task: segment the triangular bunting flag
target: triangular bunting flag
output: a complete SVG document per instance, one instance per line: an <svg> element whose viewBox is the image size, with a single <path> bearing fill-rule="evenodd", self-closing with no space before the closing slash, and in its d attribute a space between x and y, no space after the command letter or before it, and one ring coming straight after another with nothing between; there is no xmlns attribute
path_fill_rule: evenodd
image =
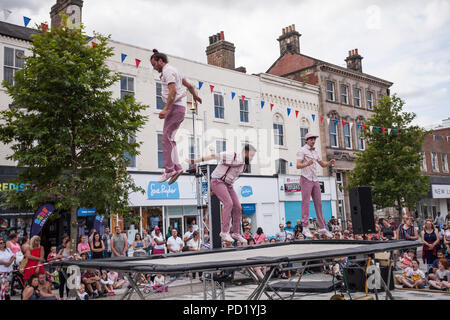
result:
<svg viewBox="0 0 450 320"><path fill-rule="evenodd" d="M392 130L393 129L388 128L388 135L390 135Z"/></svg>
<svg viewBox="0 0 450 320"><path fill-rule="evenodd" d="M11 14L12 12L12 11L8 9L3 9L4 19L5 23Z"/></svg>
<svg viewBox="0 0 450 320"><path fill-rule="evenodd" d="M245 96L243 94L241 98L243 103L244 103L245 99Z"/></svg>
<svg viewBox="0 0 450 320"><path fill-rule="evenodd" d="M337 126L339 122L338 120L334 120L334 124Z"/></svg>
<svg viewBox="0 0 450 320"><path fill-rule="evenodd" d="M327 123L329 127L330 124L330 118L327 118Z"/></svg>
<svg viewBox="0 0 450 320"><path fill-rule="evenodd" d="M48 25L44 23L41 23L42 28L42 32L45 33L47 31L48 27Z"/></svg>
<svg viewBox="0 0 450 320"><path fill-rule="evenodd" d="M215 86L214 85L210 85L210 90L212 94L214 92L214 88Z"/></svg>
<svg viewBox="0 0 450 320"><path fill-rule="evenodd" d="M371 134L372 132L373 134L373 126L369 126Z"/></svg>
<svg viewBox="0 0 450 320"><path fill-rule="evenodd" d="M296 118L298 118L299 112L299 110L297 110L295 111L296 115Z"/></svg>
<svg viewBox="0 0 450 320"><path fill-rule="evenodd" d="M366 129L366 125L363 125L363 130L365 133Z"/></svg>
<svg viewBox="0 0 450 320"><path fill-rule="evenodd" d="M288 108L287 109L288 116L290 116L291 110L292 109Z"/></svg>
<svg viewBox="0 0 450 320"><path fill-rule="evenodd" d="M271 111L273 111L274 104L271 104L270 109L271 107Z"/></svg>
<svg viewBox="0 0 450 320"><path fill-rule="evenodd" d="M203 82L201 81L199 81L199 90L202 88L203 84Z"/></svg>
<svg viewBox="0 0 450 320"><path fill-rule="evenodd" d="M439 136L437 134L436 139L437 137L437 141L439 141Z"/></svg>
<svg viewBox="0 0 450 320"><path fill-rule="evenodd" d="M127 55L122 53L121 55L121 59L122 63L123 63L127 56Z"/></svg>
<svg viewBox="0 0 450 320"><path fill-rule="evenodd" d="M234 92L232 92L232 101L236 95L236 93Z"/></svg>
<svg viewBox="0 0 450 320"><path fill-rule="evenodd" d="M24 16L23 18L24 20L24 24L26 28L31 20L30 18Z"/></svg>
<svg viewBox="0 0 450 320"><path fill-rule="evenodd" d="M322 116L320 117L321 121L321 124L323 124L324 117Z"/></svg>
<svg viewBox="0 0 450 320"><path fill-rule="evenodd" d="M261 101L261 109L263 109L265 104L265 102L263 101Z"/></svg>
<svg viewBox="0 0 450 320"><path fill-rule="evenodd" d="M379 134L379 131L380 127L376 127L377 134L378 132Z"/></svg>
<svg viewBox="0 0 450 320"><path fill-rule="evenodd" d="M397 135L398 131L399 130L394 129L395 135Z"/></svg>
<svg viewBox="0 0 450 320"><path fill-rule="evenodd" d="M95 48L99 45L97 43L93 42L92 43L92 48Z"/></svg>
<svg viewBox="0 0 450 320"><path fill-rule="evenodd" d="M344 121L342 121L343 128L344 127L346 126L346 122Z"/></svg>
<svg viewBox="0 0 450 320"><path fill-rule="evenodd" d="M384 133L385 135L386 128L382 128L383 135Z"/></svg>
<svg viewBox="0 0 450 320"><path fill-rule="evenodd" d="M141 60L139 59L135 59L136 63L136 66L138 69L141 62Z"/></svg>
<svg viewBox="0 0 450 320"><path fill-rule="evenodd" d="M359 124L357 124L357 130L359 130L361 125Z"/></svg>
<svg viewBox="0 0 450 320"><path fill-rule="evenodd" d="M312 116L313 122L315 122L315 119L316 115L314 113Z"/></svg>

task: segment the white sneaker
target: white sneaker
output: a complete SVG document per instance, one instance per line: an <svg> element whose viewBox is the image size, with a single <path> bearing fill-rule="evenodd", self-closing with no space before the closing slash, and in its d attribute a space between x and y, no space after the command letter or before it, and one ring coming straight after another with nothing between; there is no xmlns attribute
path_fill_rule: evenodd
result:
<svg viewBox="0 0 450 320"><path fill-rule="evenodd" d="M234 239L237 240L245 245L247 245L248 241L241 235L237 233L234 233L230 236Z"/></svg>
<svg viewBox="0 0 450 320"><path fill-rule="evenodd" d="M311 233L309 229L306 227L305 226L302 233L306 238L311 239L315 237L311 234Z"/></svg>
<svg viewBox="0 0 450 320"><path fill-rule="evenodd" d="M163 173L159 180L157 181L160 183L162 183L168 180L174 176L174 175L178 172L174 171L170 173Z"/></svg>
<svg viewBox="0 0 450 320"><path fill-rule="evenodd" d="M172 177L169 182L169 186L170 185L176 182L179 177L183 172L183 170L179 170L181 171L177 171Z"/></svg>
<svg viewBox="0 0 450 320"><path fill-rule="evenodd" d="M321 234L325 234L327 237L332 238L333 238L333 234L331 233L326 229L320 229L318 232Z"/></svg>
<svg viewBox="0 0 450 320"><path fill-rule="evenodd" d="M227 242L234 243L235 241L230 235L229 233L220 233L220 236L222 240Z"/></svg>

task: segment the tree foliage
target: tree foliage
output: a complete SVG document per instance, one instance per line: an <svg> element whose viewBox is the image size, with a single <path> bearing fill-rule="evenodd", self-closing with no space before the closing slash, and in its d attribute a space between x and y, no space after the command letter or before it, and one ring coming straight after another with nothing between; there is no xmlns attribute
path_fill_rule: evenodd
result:
<svg viewBox="0 0 450 320"><path fill-rule="evenodd" d="M7 204L19 208L37 208L44 203L54 203L58 210L70 210L72 217L71 232L76 230L76 211L80 208L96 208L99 214L106 214L106 208L115 213L127 214L129 193L143 191L136 186L127 171L128 159L123 155L137 156L140 144L132 139L143 126L146 120L141 112L147 107L136 102L133 96L127 96L123 99L114 99L111 87L119 82L120 75L111 71L106 62L113 54L113 49L108 46L109 36L95 34L96 47L89 45L89 39L82 29L71 29L66 26L32 36L31 56L25 58L25 68L15 73L14 84L3 82L15 106L0 113L0 141L11 146L12 152L7 158L16 162L18 167L26 168L16 180L29 186L22 192L10 192L7 197Z"/></svg>
<svg viewBox="0 0 450 320"><path fill-rule="evenodd" d="M427 132L417 126L410 125L417 115L413 113L403 112L404 101L396 95L389 97L383 97L374 108L375 113L366 123L366 129L362 135L367 143L367 149L359 153L356 162L356 167L350 174L348 189L358 186L373 186L373 201L378 210L389 207L395 207L401 212L404 207L415 209L417 201L429 191L429 179L421 171L422 158L421 154L423 142ZM381 128L393 128L392 132L388 135L388 129L384 134ZM372 125L373 131L369 130ZM376 127L380 128L377 133Z"/></svg>

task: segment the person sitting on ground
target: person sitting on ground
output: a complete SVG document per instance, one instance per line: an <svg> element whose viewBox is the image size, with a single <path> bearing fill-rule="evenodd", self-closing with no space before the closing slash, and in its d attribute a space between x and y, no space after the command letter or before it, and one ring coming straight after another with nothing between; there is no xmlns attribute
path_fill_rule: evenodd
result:
<svg viewBox="0 0 450 320"><path fill-rule="evenodd" d="M40 292L39 287L39 279L37 274L33 274L29 277L27 286L24 290L22 294L22 300L57 300L57 296L56 298L54 294L50 295L46 292Z"/></svg>
<svg viewBox="0 0 450 320"><path fill-rule="evenodd" d="M396 277L397 281L404 285L404 287L408 288L423 289L425 288L426 281L426 277L424 272L423 271L419 269L419 263L417 260L413 260L412 264L412 268L407 268L402 275L400 275Z"/></svg>
<svg viewBox="0 0 450 320"><path fill-rule="evenodd" d="M53 300L59 300L59 299L56 295L52 293L52 288L51 283L47 281L46 276L45 274L40 274L38 275L38 279L39 285L38 283L38 288L42 296L43 293L46 297L50 298L52 297L56 298Z"/></svg>
<svg viewBox="0 0 450 320"><path fill-rule="evenodd" d="M255 244L260 244L264 242L266 238L266 235L264 233L262 228L260 226L257 230L257 231L253 238L255 240Z"/></svg>
<svg viewBox="0 0 450 320"><path fill-rule="evenodd" d="M429 282L430 288L434 289L443 290L450 290L450 275L449 264L447 260L445 259L441 259L438 263L438 269L435 274L434 280L430 280Z"/></svg>
<svg viewBox="0 0 450 320"><path fill-rule="evenodd" d="M99 297L103 295L101 288L100 280L101 278L98 271L91 269L87 269L81 276L82 283L84 283L90 296L94 298Z"/></svg>
<svg viewBox="0 0 450 320"><path fill-rule="evenodd" d="M335 232L334 234L334 238L332 239L339 240L341 239L341 236L339 232Z"/></svg>
<svg viewBox="0 0 450 320"><path fill-rule="evenodd" d="M119 279L118 274L118 273L111 270L108 273L108 280L112 281L112 286L114 290L122 288L126 282L127 281L123 279Z"/></svg>
<svg viewBox="0 0 450 320"><path fill-rule="evenodd" d="M106 271L102 271L101 280L100 278L100 283L102 287L102 291L104 292L108 292L108 295L115 295L113 288L113 286L114 282L108 278L108 274Z"/></svg>
<svg viewBox="0 0 450 320"><path fill-rule="evenodd" d="M153 282L153 289L154 291L159 293L164 292L162 291L168 292L168 287L169 286L165 285L165 279L163 275L161 274L157 274Z"/></svg>
<svg viewBox="0 0 450 320"><path fill-rule="evenodd" d="M435 274L438 269L438 263L441 259L445 259L445 254L444 256L443 250L438 250L437 253L437 257L430 266L431 267L427 270L428 274L428 279L431 280L435 280ZM449 264L450 264L450 260L448 259L446 259Z"/></svg>
<svg viewBox="0 0 450 320"><path fill-rule="evenodd" d="M400 268L403 270L407 269L412 267L412 262L415 258L416 260L415 251L413 250L408 250L408 251L404 253L402 258L401 259L400 264Z"/></svg>
<svg viewBox="0 0 450 320"><path fill-rule="evenodd" d="M89 296L88 294L85 290L85 285L82 283L81 283L78 288L77 291L77 295L76 300L89 300Z"/></svg>

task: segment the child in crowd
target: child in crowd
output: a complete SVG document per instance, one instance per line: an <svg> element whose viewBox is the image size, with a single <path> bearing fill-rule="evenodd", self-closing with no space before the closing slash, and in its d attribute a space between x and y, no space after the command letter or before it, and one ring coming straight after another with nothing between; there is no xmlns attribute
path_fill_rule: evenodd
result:
<svg viewBox="0 0 450 320"><path fill-rule="evenodd" d="M89 296L87 292L85 290L85 286L84 284L80 284L77 291L77 296L76 300L89 300Z"/></svg>
<svg viewBox="0 0 450 320"><path fill-rule="evenodd" d="M157 292L164 292L162 291L168 292L168 286L165 285L165 279L163 275L158 273L154 279L154 281L153 290Z"/></svg>
<svg viewBox="0 0 450 320"><path fill-rule="evenodd" d="M450 291L450 274L448 261L445 259L441 259L438 263L438 269L435 274L435 280L430 280L429 283L431 289L434 289Z"/></svg>
<svg viewBox="0 0 450 320"><path fill-rule="evenodd" d="M415 258L415 254L414 250L409 250L403 254L403 258L401 258L400 268L403 270L407 269L412 267L412 262Z"/></svg>
<svg viewBox="0 0 450 320"><path fill-rule="evenodd" d="M407 288L424 289L425 287L426 282L426 278L425 273L421 270L419 268L419 263L415 258L412 262L412 267L410 268L405 269L404 273L402 275L398 275L396 278L397 281L402 284Z"/></svg>
<svg viewBox="0 0 450 320"><path fill-rule="evenodd" d="M114 282L108 278L108 275L106 271L102 271L102 273L100 281L102 287L102 291L104 292L108 292L109 297L110 296L115 295L115 293L113 289Z"/></svg>

